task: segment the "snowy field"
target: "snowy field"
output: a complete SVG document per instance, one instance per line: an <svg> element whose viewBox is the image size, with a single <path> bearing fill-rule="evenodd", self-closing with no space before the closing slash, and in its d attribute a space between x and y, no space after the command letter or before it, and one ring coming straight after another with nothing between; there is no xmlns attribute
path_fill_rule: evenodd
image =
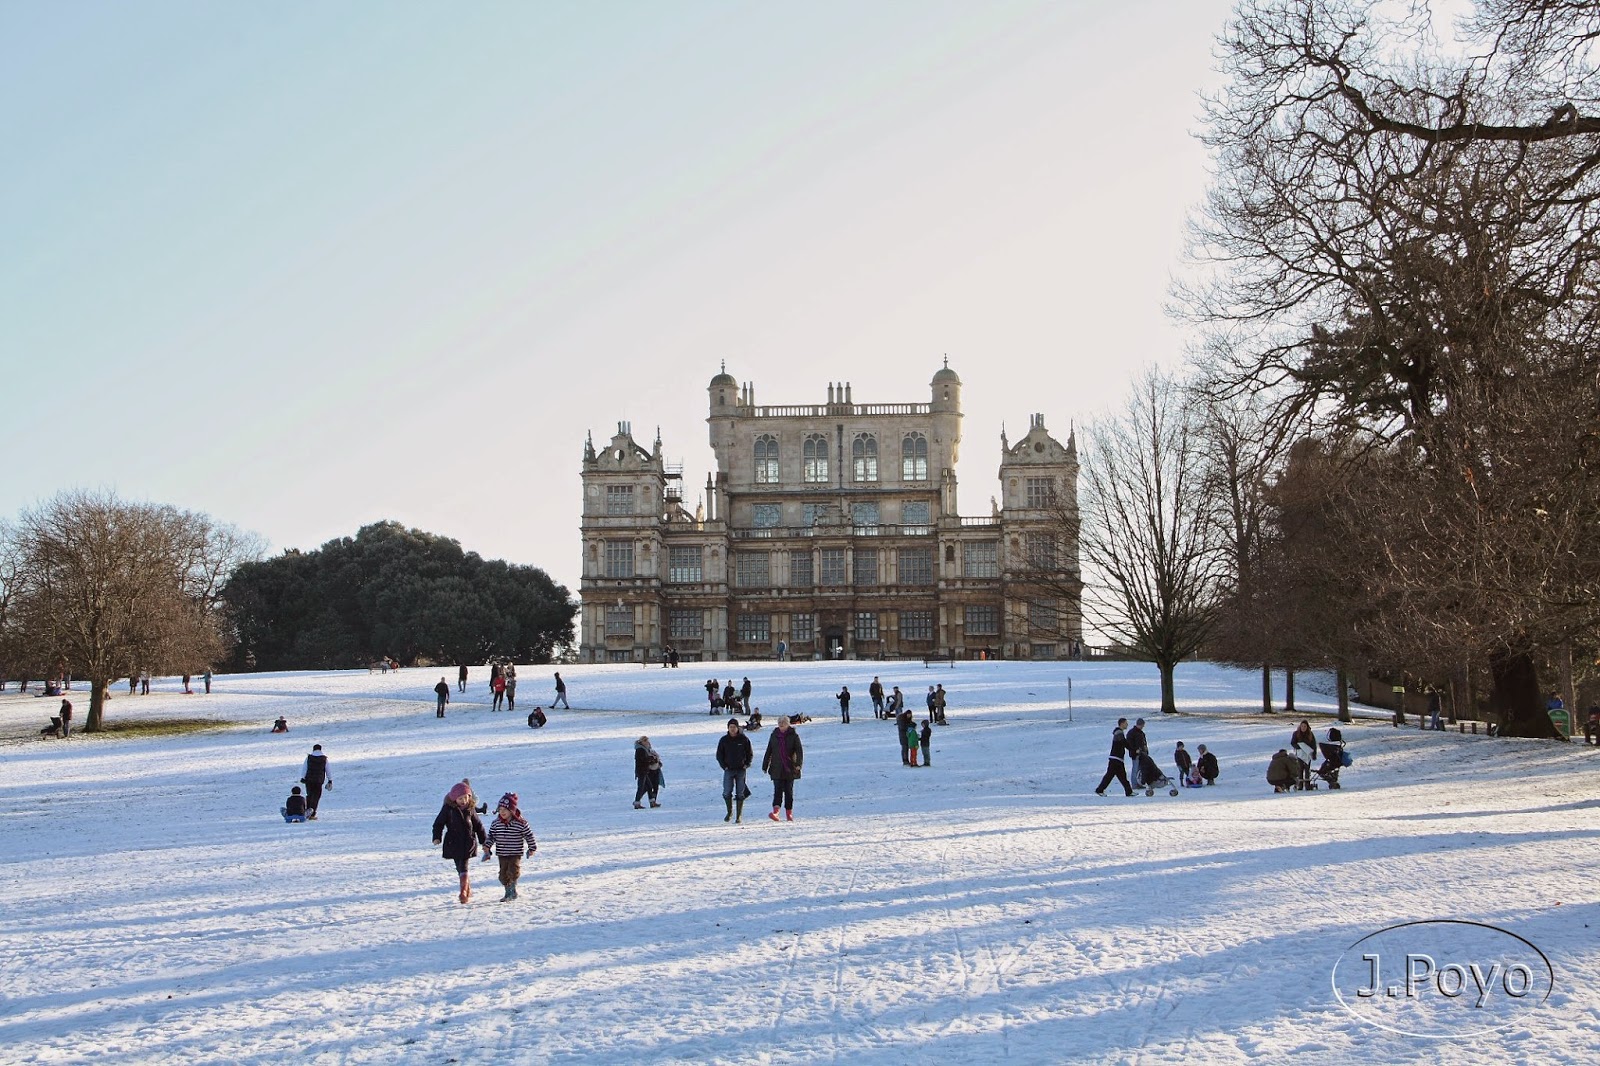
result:
<svg viewBox="0 0 1600 1066"><path fill-rule="evenodd" d="M1179 673L1180 717L1160 717L1154 668L1133 664L759 664L566 668L573 707L534 732L523 715L550 697L549 668L521 668L517 714L492 714L481 668L441 722L432 713L437 670L219 676L214 694L186 696L167 678L146 698L118 694L107 710L116 720L206 715L230 724L180 737L36 739L56 700L0 694L0 1062L10 1063L1014 1063L1467 1063L1600 1061L1600 892L1592 870L1600 821L1600 753L1587 747L1395 729L1376 718L1346 728L1354 763L1339 790L1273 796L1263 777L1270 754L1287 744L1294 720L1259 714L1259 677L1198 664ZM1410 919L1474 920L1508 930L1543 950L1555 972L1553 992L1463 1007L1418 977L1415 1003L1378 994L1358 1019L1336 999L1334 964L1360 938ZM770 784L753 771L745 825L725 825L714 749L725 720L706 716L703 682L732 668L750 675L763 713L811 712L794 824L767 821ZM431 844L431 822L448 787L466 775L485 798L516 790L539 841L515 903L501 903L491 864L474 865L475 899L459 906L452 867ZM1167 769L1175 740L1216 750L1223 770L1217 787L1152 797L1093 796L1117 716L1148 717L1152 752ZM935 680L949 689L949 727L936 730L931 768L902 768L891 727L873 719L866 691L874 666L916 706ZM312 742L325 746L335 783L316 822L286 826L277 813ZM660 810L632 810L632 741L642 733L654 740L668 776ZM1432 989L1443 1040L1389 1032ZM1332 700L1302 691L1298 702L1323 734ZM852 725L840 725L832 696L846 682L855 694ZM266 732L281 713L293 731Z"/></svg>

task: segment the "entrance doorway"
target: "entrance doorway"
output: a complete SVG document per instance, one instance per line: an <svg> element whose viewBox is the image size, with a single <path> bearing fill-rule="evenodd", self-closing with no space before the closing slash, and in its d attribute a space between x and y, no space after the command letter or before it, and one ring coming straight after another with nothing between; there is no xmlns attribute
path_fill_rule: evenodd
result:
<svg viewBox="0 0 1600 1066"><path fill-rule="evenodd" d="M844 636L842 628L830 628L825 631L825 654L828 659L842 659Z"/></svg>

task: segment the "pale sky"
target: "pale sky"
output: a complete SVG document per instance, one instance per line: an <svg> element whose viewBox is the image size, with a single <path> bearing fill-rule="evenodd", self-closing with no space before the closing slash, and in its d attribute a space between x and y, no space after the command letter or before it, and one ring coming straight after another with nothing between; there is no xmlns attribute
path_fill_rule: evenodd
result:
<svg viewBox="0 0 1600 1066"><path fill-rule="evenodd" d="M1121 400L1133 372L1182 358L1186 336L1161 311L1183 248L1183 221L1206 187L1197 94L1218 84L1211 48L1231 5L1223 0L936 0L262 4L0 2L0 365L4 371L0 516L77 487L198 510L264 535L273 550L313 547L386 517L453 538L485 557L541 566L577 594L581 455L586 431L602 442L626 419L647 447L659 424L668 458L683 461L691 507L710 467L705 388L722 363L765 404L823 403L828 381L851 381L856 402L922 402L944 355L963 380L962 513L985 514L996 484L1001 424L1019 438L1036 410L1058 436Z"/></svg>

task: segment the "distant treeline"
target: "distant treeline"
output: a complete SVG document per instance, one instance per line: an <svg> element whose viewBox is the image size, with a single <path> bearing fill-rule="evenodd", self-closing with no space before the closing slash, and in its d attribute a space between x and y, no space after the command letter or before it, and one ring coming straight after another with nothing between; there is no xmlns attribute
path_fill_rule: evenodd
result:
<svg viewBox="0 0 1600 1066"><path fill-rule="evenodd" d="M385 522L363 527L354 538L335 539L310 552L289 551L272 559L239 565L221 594L238 642L229 664L236 669L266 670L344 668L390 656L402 665L478 662L500 655L522 663L546 662L572 641L576 607L566 590L539 568L484 560L448 538Z"/></svg>

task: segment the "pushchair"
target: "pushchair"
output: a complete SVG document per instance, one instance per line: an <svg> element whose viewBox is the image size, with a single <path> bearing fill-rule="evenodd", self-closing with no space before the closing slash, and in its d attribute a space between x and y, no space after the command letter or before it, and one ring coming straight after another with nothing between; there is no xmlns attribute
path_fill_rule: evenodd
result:
<svg viewBox="0 0 1600 1066"><path fill-rule="evenodd" d="M1136 758L1140 782L1139 787L1143 788L1146 796L1153 796L1157 788L1166 788L1171 796L1178 796L1178 789L1175 783L1163 773L1152 757L1145 751Z"/></svg>
<svg viewBox="0 0 1600 1066"><path fill-rule="evenodd" d="M1326 781L1330 789L1340 789L1339 776L1340 770L1349 763L1349 757L1345 752L1345 746L1341 739L1331 739L1318 744L1323 757L1323 762L1315 771L1316 776Z"/></svg>

